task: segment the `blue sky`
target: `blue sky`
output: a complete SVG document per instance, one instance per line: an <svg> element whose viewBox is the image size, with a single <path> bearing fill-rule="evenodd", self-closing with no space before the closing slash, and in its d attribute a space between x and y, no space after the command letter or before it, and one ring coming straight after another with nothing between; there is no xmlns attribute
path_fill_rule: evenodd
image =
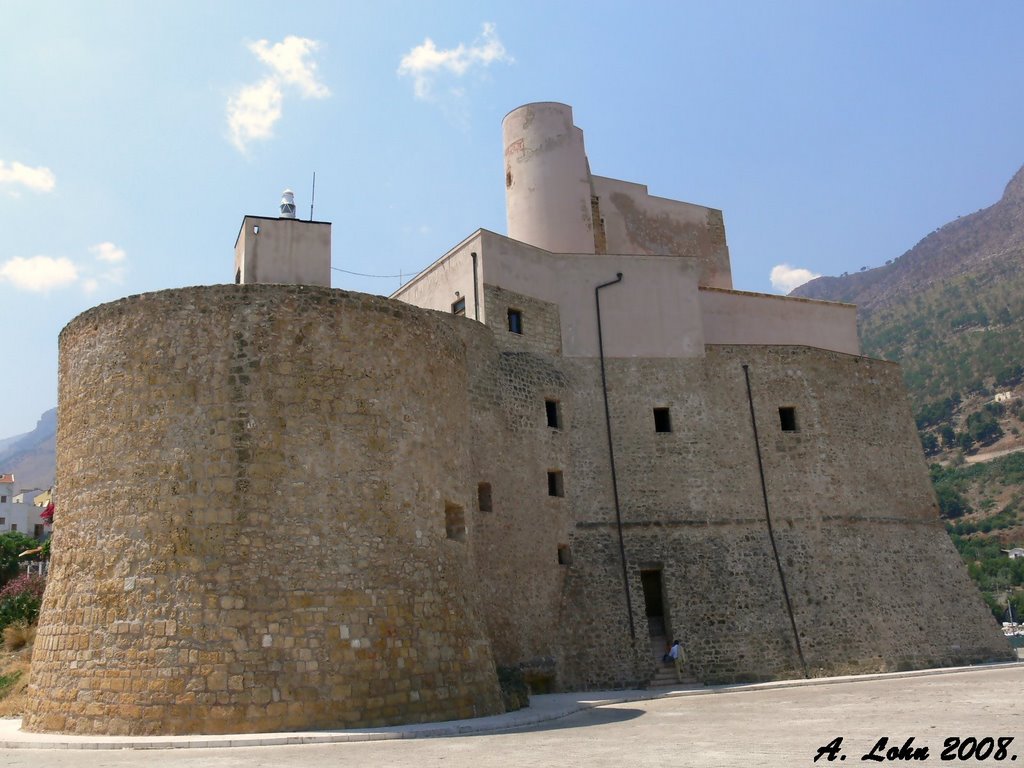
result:
<svg viewBox="0 0 1024 768"><path fill-rule="evenodd" d="M505 232L501 118L523 102L551 100L572 104L594 173L648 184L652 194L723 208L737 289L786 292L770 275L780 264L829 275L882 264L940 225L993 203L1024 160L1024 2L955 3L938 0L623 3L591 2L106 2L0 1L0 304L7 372L0 382L0 438L26 431L56 402L57 335L64 324L88 307L137 292L233 281L233 245L243 214L275 215L282 188L294 188L301 217L308 217L311 176L317 174L315 219L333 222L333 266L373 275L413 274L478 227ZM399 281L334 272L334 287L388 295Z"/></svg>

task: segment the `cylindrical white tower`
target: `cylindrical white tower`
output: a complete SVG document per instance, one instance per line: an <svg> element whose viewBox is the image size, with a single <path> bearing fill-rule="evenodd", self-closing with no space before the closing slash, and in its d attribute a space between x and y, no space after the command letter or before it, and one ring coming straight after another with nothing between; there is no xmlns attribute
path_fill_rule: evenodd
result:
<svg viewBox="0 0 1024 768"><path fill-rule="evenodd" d="M595 253L591 207L591 184L582 131L573 125L572 107L561 103L541 102L523 105L509 113L503 120L508 237L551 251L563 253Z"/></svg>

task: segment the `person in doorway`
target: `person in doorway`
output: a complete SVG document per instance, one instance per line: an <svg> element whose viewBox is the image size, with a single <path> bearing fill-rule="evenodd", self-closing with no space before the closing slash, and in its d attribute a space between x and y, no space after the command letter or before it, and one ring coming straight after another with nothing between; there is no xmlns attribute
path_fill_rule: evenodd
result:
<svg viewBox="0 0 1024 768"><path fill-rule="evenodd" d="M672 660L674 664L678 683L682 681L682 670L684 662L684 657L679 640L675 639L673 642L668 655Z"/></svg>

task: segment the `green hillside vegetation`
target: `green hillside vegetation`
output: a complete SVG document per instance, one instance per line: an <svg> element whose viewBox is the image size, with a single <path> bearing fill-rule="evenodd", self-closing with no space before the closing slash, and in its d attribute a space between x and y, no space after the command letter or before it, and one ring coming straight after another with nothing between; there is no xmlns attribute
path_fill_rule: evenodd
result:
<svg viewBox="0 0 1024 768"><path fill-rule="evenodd" d="M1024 558L1010 559L1005 551L1024 542L1024 453L1016 453L988 462L954 467L932 464L931 474L948 532L995 617L1001 621L1009 619L1008 606L1012 606L1013 616L1018 619L1024 615Z"/></svg>
<svg viewBox="0 0 1024 768"><path fill-rule="evenodd" d="M959 276L926 289L909 300L894 303L863 316L860 331L865 353L901 362L912 400L919 409L950 397L956 398L996 386L1006 387L1020 383L1024 349L1024 273L1016 270L1008 275L1005 270L996 274Z"/></svg>

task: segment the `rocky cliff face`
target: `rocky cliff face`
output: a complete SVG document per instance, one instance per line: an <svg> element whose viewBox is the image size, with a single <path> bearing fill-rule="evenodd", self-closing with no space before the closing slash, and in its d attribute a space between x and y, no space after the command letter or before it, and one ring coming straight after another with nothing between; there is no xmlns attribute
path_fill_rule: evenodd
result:
<svg viewBox="0 0 1024 768"><path fill-rule="evenodd" d="M1008 183L1000 200L993 205L950 222L925 237L909 251L885 266L839 277L820 277L797 288L790 295L809 298L852 302L859 306L865 319L877 309L906 298L952 278L965 275L985 276L1020 272L1024 247L1024 166Z"/></svg>
<svg viewBox="0 0 1024 768"><path fill-rule="evenodd" d="M865 354L901 361L915 411L940 398L966 399L974 393L991 398L991 388L1018 385L1020 377L1007 369L1024 362L1024 167L1008 183L1001 199L993 205L950 222L922 239L917 245L885 266L839 277L821 277L796 289L791 295L858 304L858 323Z"/></svg>
<svg viewBox="0 0 1024 768"><path fill-rule="evenodd" d="M35 429L30 432L0 441L0 473L14 473L17 490L34 488L47 489L55 483L55 451L56 407L40 415Z"/></svg>

